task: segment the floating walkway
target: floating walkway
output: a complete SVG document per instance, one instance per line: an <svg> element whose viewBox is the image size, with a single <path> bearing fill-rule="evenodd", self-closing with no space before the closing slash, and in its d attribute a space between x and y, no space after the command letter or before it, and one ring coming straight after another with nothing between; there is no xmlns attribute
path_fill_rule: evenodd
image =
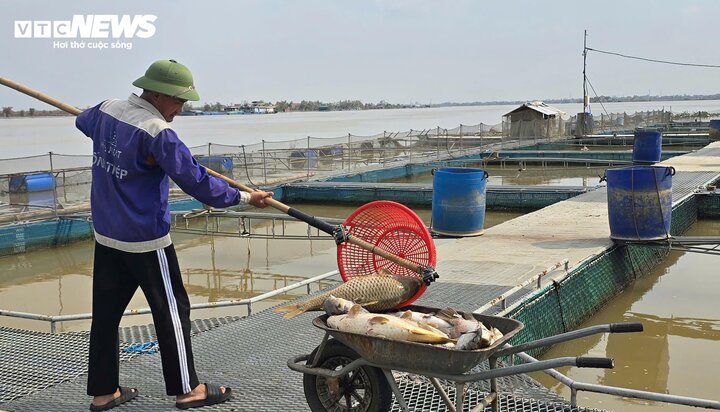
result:
<svg viewBox="0 0 720 412"><path fill-rule="evenodd" d="M9 212L4 214L0 210L0 256L25 252L39 248L61 246L76 240L91 238L93 233L89 215L89 203L55 211L51 209L22 213ZM376 183L354 182L349 181L331 182L315 182L293 183L273 188L277 198L288 204L302 202L362 204L379 199L392 200L406 204L430 207L432 199L432 184ZM532 211L595 189L589 186L487 186L487 207L492 210L505 210ZM171 201L171 211L176 212L203 208L202 204L194 199L185 198ZM175 223L173 229L183 229ZM245 214L251 216L253 211Z"/></svg>
<svg viewBox="0 0 720 412"><path fill-rule="evenodd" d="M391 183L331 181L301 182L287 184L282 186L282 194L283 202L290 204L298 202L326 202L356 204L362 204L379 199L390 200L410 205L430 207L432 203L432 183L425 184L413 183ZM598 186L514 186L510 185L498 186L488 185L486 191L486 208L493 210L536 210L561 201L595 190Z"/></svg>
<svg viewBox="0 0 720 412"><path fill-rule="evenodd" d="M439 280L416 302L421 305L507 315L523 321L526 327L512 343L517 344L570 330L630 283L664 258L668 248L617 245L609 239L606 190L601 187L487 229L482 237L436 240ZM301 375L288 369L286 363L290 357L310 352L320 343L323 333L310 324L316 313L307 313L288 321L268 310L245 318L237 319L196 334L192 341L200 380L225 384L233 388L234 397L230 402L203 410L307 411ZM0 328L0 409L10 411L61 410L85 410L91 399L85 395L86 376L83 372L87 342L73 334L50 335ZM662 162L678 170L673 179L673 234L683 233L695 220L701 208L720 209L720 198L716 196L709 201L699 200L696 192L720 179L720 141L698 151ZM140 388L140 396L116 411L150 411L173 410L173 400L164 393L159 354L142 353L121 362L121 384ZM578 411L586 409L572 407L524 375L501 379L498 384L502 411ZM419 376L400 374L395 376L411 410L446 411L445 406L425 379ZM489 389L480 381L469 394L471 400L483 396ZM53 349L47 342L52 336L66 341ZM47 379L49 368L62 369L55 380ZM29 388L18 396L17 387ZM455 396L451 386L448 391L451 398Z"/></svg>
<svg viewBox="0 0 720 412"><path fill-rule="evenodd" d="M514 287L558 264L567 261L567 271L572 272L609 251L616 246L609 237L609 231L606 187L599 188L500 224L486 230L483 236L475 238L466 238L436 243L438 262L437 269L442 281L473 284L494 285L501 287ZM673 234L686 230L695 219L696 213L687 216L678 214L680 207L692 202L695 191L720 179L720 141L698 151L664 161L659 165L674 166L677 172L673 179Z"/></svg>

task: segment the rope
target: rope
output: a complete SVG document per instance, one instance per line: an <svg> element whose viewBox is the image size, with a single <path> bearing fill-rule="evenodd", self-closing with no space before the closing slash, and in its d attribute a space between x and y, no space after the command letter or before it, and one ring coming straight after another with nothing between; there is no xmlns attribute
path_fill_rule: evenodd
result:
<svg viewBox="0 0 720 412"><path fill-rule="evenodd" d="M183 214L182 217L185 219L190 219L201 216L206 215L213 216L226 214L228 211L225 209L216 209L209 206L201 209L193 209L190 211Z"/></svg>
<svg viewBox="0 0 720 412"><path fill-rule="evenodd" d="M667 224L665 220L663 203L661 198L660 193L659 187L657 179L657 174L653 169L653 172L657 197L661 220L663 224L663 228L665 228ZM669 240L670 236L669 229L666 229L665 239ZM671 175L670 168L666 168L665 176Z"/></svg>
<svg viewBox="0 0 720 412"><path fill-rule="evenodd" d="M642 277L642 272L640 267L636 267L634 259L634 254L632 253L631 246L627 245L622 245L624 246L620 246L623 248L631 267L634 279L638 279L641 275Z"/></svg>
<svg viewBox="0 0 720 412"><path fill-rule="evenodd" d="M122 349L123 352L128 353L142 353L153 354L159 351L158 341L148 341L150 342L138 343L132 344Z"/></svg>
<svg viewBox="0 0 720 412"><path fill-rule="evenodd" d="M568 328L565 319L560 291L561 283L554 279L553 278L552 282L557 300L558 304L559 313L563 332L567 332Z"/></svg>
<svg viewBox="0 0 720 412"><path fill-rule="evenodd" d="M253 188L257 189L259 186L252 181L250 175L247 165L248 164L246 156L245 148L245 144L240 147L242 148L243 158L244 167L248 181Z"/></svg>
<svg viewBox="0 0 720 412"><path fill-rule="evenodd" d="M197 217L205 214L208 213L208 209L193 209L189 212L186 212L181 216L185 219L189 219Z"/></svg>
<svg viewBox="0 0 720 412"><path fill-rule="evenodd" d="M637 219L637 215L635 207L635 203L634 178L636 170L634 165L630 170L631 176L631 193L633 217L634 228L635 228L637 239L641 239L639 232Z"/></svg>

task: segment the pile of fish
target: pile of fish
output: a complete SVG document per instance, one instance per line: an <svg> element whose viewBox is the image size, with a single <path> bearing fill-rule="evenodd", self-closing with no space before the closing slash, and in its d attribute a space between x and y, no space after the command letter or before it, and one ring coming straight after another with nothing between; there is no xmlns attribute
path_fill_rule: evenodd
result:
<svg viewBox="0 0 720 412"><path fill-rule="evenodd" d="M495 327L488 328L481 322L470 315L462 315L452 308L443 309L436 314L417 312L408 310L385 313L372 313L358 304L346 299L336 297L331 295L324 301L323 308L328 315L327 326L341 331L380 337L396 340L436 344L441 344L446 347L458 350L473 350L488 347L504 335Z"/></svg>
<svg viewBox="0 0 720 412"><path fill-rule="evenodd" d="M488 347L504 335L493 326L489 329L471 315L461 314L450 308L444 309L435 314L415 312L409 310L386 313L375 313L390 310L414 296L420 289L422 282L420 278L395 275L381 268L377 275L355 277L326 293L314 297L300 303L276 307L275 312L287 312L283 318L290 319L307 311L324 310L329 315L327 322L328 326L341 331L383 337L390 339L436 344L460 350L473 350Z"/></svg>

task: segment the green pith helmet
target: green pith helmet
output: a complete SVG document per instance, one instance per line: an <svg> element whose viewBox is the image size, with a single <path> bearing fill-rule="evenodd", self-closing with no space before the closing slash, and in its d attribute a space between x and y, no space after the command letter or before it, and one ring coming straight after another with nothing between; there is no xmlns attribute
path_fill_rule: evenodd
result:
<svg viewBox="0 0 720 412"><path fill-rule="evenodd" d="M199 101L199 96L194 86L192 74L187 67L173 60L160 60L151 64L143 76L134 81L132 84L142 89L156 92L186 100L195 101Z"/></svg>

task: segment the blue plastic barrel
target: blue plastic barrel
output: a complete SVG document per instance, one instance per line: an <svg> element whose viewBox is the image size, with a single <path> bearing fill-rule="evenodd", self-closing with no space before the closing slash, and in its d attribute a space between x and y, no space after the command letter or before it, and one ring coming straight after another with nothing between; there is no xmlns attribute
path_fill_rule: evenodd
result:
<svg viewBox="0 0 720 412"><path fill-rule="evenodd" d="M665 239L669 236L672 211L672 177L675 172L675 168L660 166L634 166L607 170L607 191L610 237L617 240L636 241Z"/></svg>
<svg viewBox="0 0 720 412"><path fill-rule="evenodd" d="M197 158L199 163L206 167L211 169L216 172L221 173L227 173L233 171L233 162L231 157L219 156L201 156Z"/></svg>
<svg viewBox="0 0 720 412"><path fill-rule="evenodd" d="M318 159L321 152L317 149L306 149L302 150L295 150L290 153L289 157L289 161L292 168L296 169L317 168L318 164Z"/></svg>
<svg viewBox="0 0 720 412"><path fill-rule="evenodd" d="M636 130L634 134L634 140L632 160L636 164L652 164L660 161L661 157L662 143L662 134L657 131L642 131Z"/></svg>
<svg viewBox="0 0 720 412"><path fill-rule="evenodd" d="M709 136L711 140L720 140L720 120L710 120L709 125Z"/></svg>
<svg viewBox="0 0 720 412"><path fill-rule="evenodd" d="M488 175L485 170L473 168L443 168L434 172L433 182L432 211L431 215L432 219L431 230L439 234L454 236L472 236L481 235L484 231L484 224L486 201L486 186Z"/></svg>
<svg viewBox="0 0 720 412"><path fill-rule="evenodd" d="M55 183L55 177L50 173L35 173L35 174L12 176L9 183L9 192L15 193L34 192L53 190Z"/></svg>

